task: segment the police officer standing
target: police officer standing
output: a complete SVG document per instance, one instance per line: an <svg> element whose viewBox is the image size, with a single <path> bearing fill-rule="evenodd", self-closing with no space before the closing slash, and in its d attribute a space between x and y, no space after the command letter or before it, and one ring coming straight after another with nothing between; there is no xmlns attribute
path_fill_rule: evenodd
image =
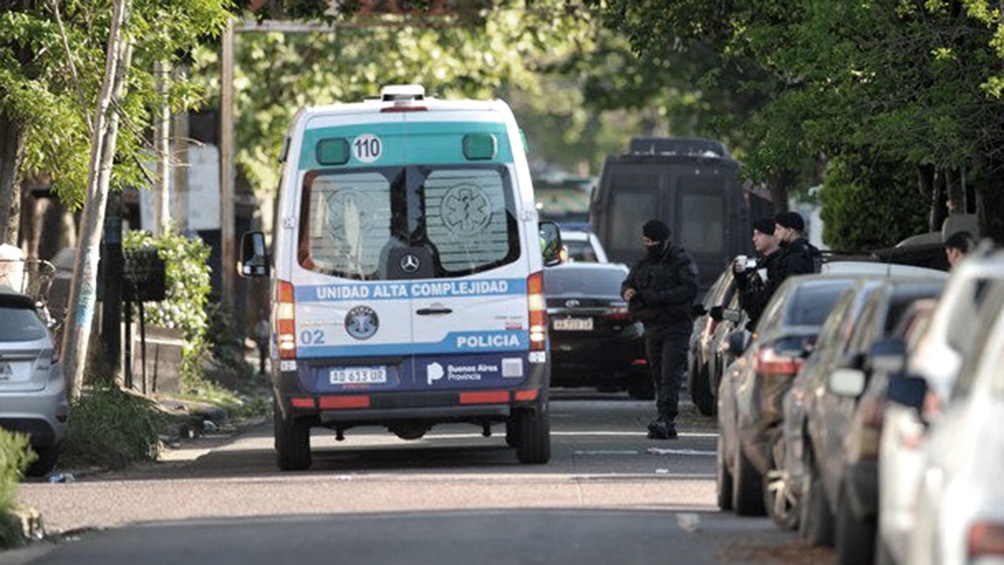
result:
<svg viewBox="0 0 1004 565"><path fill-rule="evenodd" d="M805 274L819 272L821 264L821 255L818 250L807 241L803 235L804 227L804 222L799 212L790 211L778 213L775 217L775 237L779 239L779 244L781 249L779 259L779 279L773 283L776 289L783 280L792 275Z"/></svg>
<svg viewBox="0 0 1004 565"><path fill-rule="evenodd" d="M658 220L652 220L644 224L642 241L646 248L646 255L632 268L622 286L622 296L629 305L629 311L644 325L647 362L655 383L657 416L648 426L648 438L653 439L672 439L677 437L675 422L678 412L680 382L686 368L689 340L693 325L691 309L697 294L698 269L693 259L683 248L672 244L670 227Z"/></svg>
<svg viewBox="0 0 1004 565"><path fill-rule="evenodd" d="M781 255L778 241L775 235L775 220L771 217L754 221L752 241L758 257L751 269L740 256L734 261L732 267L739 296L740 307L748 314L747 330L753 331L767 303L777 288L776 282L784 278L781 272L779 259Z"/></svg>

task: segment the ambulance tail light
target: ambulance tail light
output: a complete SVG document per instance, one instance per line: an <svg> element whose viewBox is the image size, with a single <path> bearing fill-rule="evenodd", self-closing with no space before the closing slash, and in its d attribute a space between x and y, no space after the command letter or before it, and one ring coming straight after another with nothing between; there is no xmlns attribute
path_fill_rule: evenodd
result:
<svg viewBox="0 0 1004 565"><path fill-rule="evenodd" d="M277 321L279 359L296 359L295 333L294 298L293 285L286 281L278 281L278 290Z"/></svg>
<svg viewBox="0 0 1004 565"><path fill-rule="evenodd" d="M542 272L537 272L529 275L527 288L528 296L530 351L545 351L547 343L547 326L546 303L544 295L544 281Z"/></svg>

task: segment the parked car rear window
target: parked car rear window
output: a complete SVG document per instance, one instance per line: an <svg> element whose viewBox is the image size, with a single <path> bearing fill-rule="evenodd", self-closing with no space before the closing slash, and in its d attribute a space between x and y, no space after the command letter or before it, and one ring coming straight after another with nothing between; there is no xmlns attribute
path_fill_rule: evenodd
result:
<svg viewBox="0 0 1004 565"><path fill-rule="evenodd" d="M786 324L794 325L821 326L836 302L841 292L850 283L837 283L822 285L803 285L796 290L789 301L789 306L786 313Z"/></svg>
<svg viewBox="0 0 1004 565"><path fill-rule="evenodd" d="M0 318L4 321L0 326L0 342L32 341L44 338L47 334L47 330L35 312L30 309L6 307L0 307Z"/></svg>
<svg viewBox="0 0 1004 565"><path fill-rule="evenodd" d="M554 295L619 295L621 284L628 274L618 269L592 269L588 270L576 269L549 268L545 270L545 293Z"/></svg>

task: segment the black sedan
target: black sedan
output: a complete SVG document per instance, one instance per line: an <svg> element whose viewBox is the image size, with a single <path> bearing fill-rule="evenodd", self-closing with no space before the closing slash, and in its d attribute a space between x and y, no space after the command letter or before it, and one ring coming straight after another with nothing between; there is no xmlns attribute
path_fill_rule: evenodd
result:
<svg viewBox="0 0 1004 565"><path fill-rule="evenodd" d="M552 387L592 387L602 391L625 390L635 399L654 399L654 384L647 368L644 351L644 332L641 323L632 320L625 302L620 295L621 285L629 272L625 265L613 263L569 263L545 269L544 290L550 327L550 346L552 361Z"/></svg>

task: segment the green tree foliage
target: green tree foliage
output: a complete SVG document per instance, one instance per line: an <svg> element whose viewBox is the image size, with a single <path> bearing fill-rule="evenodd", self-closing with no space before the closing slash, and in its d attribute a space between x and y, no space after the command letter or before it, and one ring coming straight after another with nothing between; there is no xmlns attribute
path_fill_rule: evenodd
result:
<svg viewBox="0 0 1004 565"><path fill-rule="evenodd" d="M21 175L44 171L52 179L52 189L71 207L82 207L88 170L90 121L103 72L111 12L109 0L0 0L0 84L0 123L8 126L0 129L0 146L14 146L17 159L0 162L0 167L14 167L15 175L0 175L0 195L15 195ZM140 163L148 145L143 137L152 111L160 100L155 90L152 72L154 61L185 62L206 37L217 34L229 16L229 0L134 0L128 33L135 45L127 95L119 109L124 123L118 138L113 187L148 185ZM169 103L176 109L193 107L200 101L200 93L189 82L179 81L169 84Z"/></svg>
<svg viewBox="0 0 1004 565"><path fill-rule="evenodd" d="M534 2L501 2L491 5L478 18L467 20L445 18L414 26L414 20L400 17L339 23L329 31L287 33L248 30L236 34L237 162L241 174L266 195L277 183L276 161L287 126L301 106L354 101L378 95L381 87L388 84L415 83L424 85L429 96L489 98L519 91L525 100L546 97L551 84L540 77L573 54L590 50L598 30L598 22L585 7L573 7L557 0ZM219 60L216 49L201 50L192 74L202 86L218 93ZM588 122L572 99L555 98L554 103L569 119L561 129L573 131ZM285 2L281 6L287 16L292 12L304 17L322 15L327 3Z"/></svg>
<svg viewBox="0 0 1004 565"><path fill-rule="evenodd" d="M656 37L711 44L722 57L753 65L767 74L749 73L743 88L765 93L762 104L732 118L748 140L748 173L760 180L813 169L804 166L805 160L846 158L855 163L859 154L867 154L884 163L900 163L909 167L970 171L969 178L989 179L977 187L985 233L999 238L1004 234L989 220L1002 214L989 212L1001 199L988 197L1003 171L1000 151L1004 117L998 95L1001 55L1000 13L981 1L880 0L876 2L789 0L742 0L726 3L704 3L693 0L610 0L610 18L629 34L637 50L645 51ZM869 192L885 186L886 171L863 171L853 174L864 200L879 197ZM926 211L927 201L914 197L905 202ZM883 233L882 225L874 225L871 233ZM802 174L802 183L812 182Z"/></svg>
<svg viewBox="0 0 1004 565"><path fill-rule="evenodd" d="M851 154L829 160L826 172L826 183L821 190L820 199L823 204L821 214L824 225L824 239L834 249L846 251L881 248L914 234L926 231L926 208L919 206L904 206L904 202L918 201L915 168L900 162L882 162L865 157L857 158Z"/></svg>

